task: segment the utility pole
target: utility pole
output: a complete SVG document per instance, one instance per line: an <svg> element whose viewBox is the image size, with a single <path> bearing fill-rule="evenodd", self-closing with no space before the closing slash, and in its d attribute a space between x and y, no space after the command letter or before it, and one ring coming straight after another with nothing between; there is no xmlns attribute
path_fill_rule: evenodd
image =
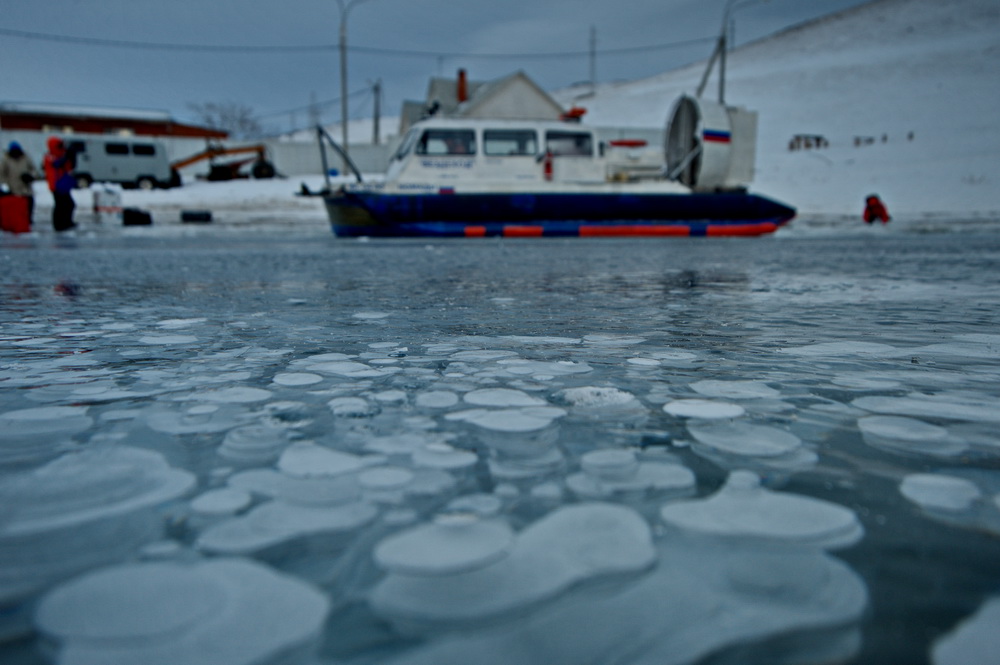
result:
<svg viewBox="0 0 1000 665"><path fill-rule="evenodd" d="M348 155L348 126L347 73L347 17L350 9L367 0L337 0L340 13L339 40L340 64L340 74L342 145L344 153ZM345 158L344 169L345 173L349 168Z"/></svg>
<svg viewBox="0 0 1000 665"><path fill-rule="evenodd" d="M596 92L596 62L597 40L596 26L591 26L590 31L590 51L589 76L591 91L591 93Z"/></svg>
<svg viewBox="0 0 1000 665"><path fill-rule="evenodd" d="M379 145L380 141L380 129L381 97L382 91L380 78L376 80L373 86L374 101L373 120L373 145Z"/></svg>

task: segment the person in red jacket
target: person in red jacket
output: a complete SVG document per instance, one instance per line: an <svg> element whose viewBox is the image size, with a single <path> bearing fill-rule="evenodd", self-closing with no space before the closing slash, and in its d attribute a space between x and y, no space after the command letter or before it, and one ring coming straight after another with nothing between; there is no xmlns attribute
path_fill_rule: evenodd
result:
<svg viewBox="0 0 1000 665"><path fill-rule="evenodd" d="M866 198L865 207L863 214L863 219L866 224L872 224L876 219L881 220L882 224L887 224L891 219L884 204L876 194L871 194Z"/></svg>
<svg viewBox="0 0 1000 665"><path fill-rule="evenodd" d="M52 222L55 231L60 232L74 228L73 215L75 203L72 197L72 191L77 184L72 174L75 167L75 154L66 148L64 143L60 138L53 136L48 139L48 151L43 160L43 165L49 187L54 199Z"/></svg>

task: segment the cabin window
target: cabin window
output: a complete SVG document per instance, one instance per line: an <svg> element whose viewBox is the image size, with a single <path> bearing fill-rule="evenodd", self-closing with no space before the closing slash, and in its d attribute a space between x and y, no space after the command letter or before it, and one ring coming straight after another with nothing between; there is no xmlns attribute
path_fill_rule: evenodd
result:
<svg viewBox="0 0 1000 665"><path fill-rule="evenodd" d="M129 147L127 143L105 143L105 152L109 155L125 155L129 154Z"/></svg>
<svg viewBox="0 0 1000 665"><path fill-rule="evenodd" d="M74 141L69 143L68 149L76 154L81 154L86 152L86 143L82 141Z"/></svg>
<svg viewBox="0 0 1000 665"><path fill-rule="evenodd" d="M133 144L132 148L133 154L140 156L155 156L156 152L156 146L152 144Z"/></svg>
<svg viewBox="0 0 1000 665"><path fill-rule="evenodd" d="M473 130L438 129L427 129L422 135L417 145L416 153L423 155L475 155L475 136Z"/></svg>
<svg viewBox="0 0 1000 665"><path fill-rule="evenodd" d="M489 156L535 156L538 152L536 131L530 130L511 129L509 130L485 130L483 134L484 153Z"/></svg>
<svg viewBox="0 0 1000 665"><path fill-rule="evenodd" d="M592 135L586 132L566 131L548 131L546 135L546 150L556 156L561 155L593 156L593 142Z"/></svg>

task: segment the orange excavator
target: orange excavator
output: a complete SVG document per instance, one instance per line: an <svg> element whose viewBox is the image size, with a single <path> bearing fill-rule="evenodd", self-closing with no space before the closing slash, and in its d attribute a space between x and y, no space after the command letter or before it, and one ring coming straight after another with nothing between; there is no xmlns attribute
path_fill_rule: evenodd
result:
<svg viewBox="0 0 1000 665"><path fill-rule="evenodd" d="M183 168L204 160L210 160L210 169L206 179L210 181L222 181L252 177L256 179L269 179L277 175L274 165L267 158L266 146L261 144L227 147L220 144L209 144L206 149L188 157L176 161L171 164L172 171L176 174ZM216 163L215 159L219 157L247 153L254 153L252 157L223 163ZM244 166L252 163L248 176L239 170Z"/></svg>

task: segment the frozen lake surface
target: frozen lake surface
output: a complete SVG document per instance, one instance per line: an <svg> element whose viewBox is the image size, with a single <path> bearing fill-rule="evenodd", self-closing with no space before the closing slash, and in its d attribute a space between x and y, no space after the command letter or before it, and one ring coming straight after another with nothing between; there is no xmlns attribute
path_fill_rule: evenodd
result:
<svg viewBox="0 0 1000 665"><path fill-rule="evenodd" d="M339 240L324 233L102 234L0 238L0 662L33 663L434 663L652 663L982 662L1000 646L994 629L1000 593L1000 233L981 228L970 233L904 233L871 228L845 235L794 233L759 239Z"/></svg>

